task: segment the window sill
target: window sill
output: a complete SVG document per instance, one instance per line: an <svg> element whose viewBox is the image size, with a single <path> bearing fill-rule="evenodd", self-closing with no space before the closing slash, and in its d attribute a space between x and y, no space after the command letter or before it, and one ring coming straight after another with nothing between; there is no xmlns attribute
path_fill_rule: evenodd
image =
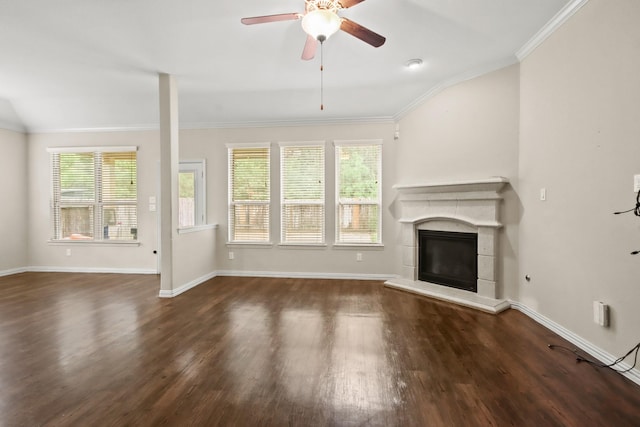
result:
<svg viewBox="0 0 640 427"><path fill-rule="evenodd" d="M218 224L204 224L206 225L201 225L192 227L184 228L180 228L177 230L178 234L186 234L193 233L205 230L213 229L217 229L218 228Z"/></svg>
<svg viewBox="0 0 640 427"><path fill-rule="evenodd" d="M370 244L372 243L334 243L332 246L337 249L348 249L353 248L362 249L369 248L373 250L384 250L384 244L380 243Z"/></svg>
<svg viewBox="0 0 640 427"><path fill-rule="evenodd" d="M98 246L139 246L141 245L139 241L109 240L103 240L99 241L95 240L73 240L70 239L66 240L49 240L47 243L51 245L75 245Z"/></svg>
<svg viewBox="0 0 640 427"><path fill-rule="evenodd" d="M226 245L228 247L245 247L266 248L271 248L274 246L273 242L227 242Z"/></svg>
<svg viewBox="0 0 640 427"><path fill-rule="evenodd" d="M276 246L283 248L284 249L321 249L326 248L329 246L325 243L281 243Z"/></svg>

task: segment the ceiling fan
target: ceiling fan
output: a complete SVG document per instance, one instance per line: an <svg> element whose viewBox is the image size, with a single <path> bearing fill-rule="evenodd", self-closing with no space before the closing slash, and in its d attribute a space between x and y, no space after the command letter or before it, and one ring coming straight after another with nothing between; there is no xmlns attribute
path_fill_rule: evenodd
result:
<svg viewBox="0 0 640 427"><path fill-rule="evenodd" d="M246 25L251 25L272 22L302 19L302 27L307 34L307 38L302 55L302 59L307 60L314 58L318 42L322 43L337 31L341 30L375 47L380 47L385 43L386 38L348 19L338 15L339 10L348 8L364 1L365 0L305 0L305 13L290 13L242 18L241 22Z"/></svg>

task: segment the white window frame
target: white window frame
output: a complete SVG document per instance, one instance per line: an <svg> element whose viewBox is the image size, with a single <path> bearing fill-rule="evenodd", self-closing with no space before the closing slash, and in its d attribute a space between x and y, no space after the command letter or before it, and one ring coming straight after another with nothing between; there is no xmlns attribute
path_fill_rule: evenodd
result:
<svg viewBox="0 0 640 427"><path fill-rule="evenodd" d="M273 213L271 206L272 192L271 177L271 159L272 151L270 142L259 142L257 143L230 143L226 144L227 150L227 179L228 201L227 217L228 219L228 229L227 244L234 244L261 245L271 245L271 225ZM232 152L237 149L267 149L267 173L268 199L263 201L233 201L233 178L231 165L232 159ZM235 216L233 214L236 204L243 205L267 206L268 210L267 237L262 240L234 240L233 236L236 225L233 221Z"/></svg>
<svg viewBox="0 0 640 427"><path fill-rule="evenodd" d="M139 195L137 186L138 182L137 177L138 162L139 160L137 154L138 146L90 146L88 147L50 147L45 150L51 155L50 174L51 189L50 198L51 220L51 237L48 242L58 243L62 242L69 243L132 244L138 244L139 229L135 234L135 238L123 240L114 238L104 239L104 230L103 205L106 204L102 199L102 165L94 165L95 171L95 198L93 202L87 203L81 203L81 205L93 205L93 237L89 239L76 240L61 238L61 231L57 226L61 208L63 204L60 199L60 194L57 194L53 184L55 180L59 180L59 175L56 179L54 169L53 158L52 154L75 153L79 154L86 153L93 153L95 163L95 156L101 157L103 153L114 153L127 152L136 153L136 174L135 178L136 190L136 200L131 202L121 202L118 204L135 206L136 210L136 228L139 228L139 218L138 201Z"/></svg>
<svg viewBox="0 0 640 427"><path fill-rule="evenodd" d="M335 152L335 241L334 246L357 246L355 247L367 246L372 247L383 246L382 232L382 150L383 141L380 139L374 139L370 140L333 140ZM377 241L373 242L366 242L343 240L339 240L341 223L340 210L341 204L354 204L354 202L349 200L341 200L340 195L340 148L346 146L380 146L379 150L378 163L377 199L367 201L357 202L357 204L364 205L373 205L378 207L377 211L378 215L377 222L378 226L377 235Z"/></svg>
<svg viewBox="0 0 640 427"><path fill-rule="evenodd" d="M207 221L206 212L206 162L204 158L199 160L181 160L179 163L179 173L187 173L192 172L194 175L194 198L195 204L194 211L194 226L181 227L179 224L179 230L184 231L194 228L198 228L206 225Z"/></svg>
<svg viewBox="0 0 640 427"><path fill-rule="evenodd" d="M305 246L326 246L326 141L299 141L295 142L279 142L280 152L280 245ZM284 152L286 148L308 148L310 147L317 147L321 148L323 153L322 162L322 197L321 201L315 200L311 200L289 201L285 200ZM315 240L311 241L286 241L285 236L286 231L285 226L285 207L288 205L317 205L322 207L322 216L321 220L322 228L320 241Z"/></svg>

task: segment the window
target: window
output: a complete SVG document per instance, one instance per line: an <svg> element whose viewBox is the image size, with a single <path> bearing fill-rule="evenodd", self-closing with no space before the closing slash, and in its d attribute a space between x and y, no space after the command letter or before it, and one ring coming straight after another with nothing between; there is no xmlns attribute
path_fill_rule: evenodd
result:
<svg viewBox="0 0 640 427"><path fill-rule="evenodd" d="M325 206L325 186L324 171L325 167L324 154L325 148L323 143L280 143L281 169L281 242L287 244L320 244L324 242Z"/></svg>
<svg viewBox="0 0 640 427"><path fill-rule="evenodd" d="M190 228L205 225L206 219L205 160L198 160L196 161L180 161L179 166L179 191L178 224L180 229Z"/></svg>
<svg viewBox="0 0 640 427"><path fill-rule="evenodd" d="M341 244L381 244L381 141L336 141L335 145L336 153L336 194L337 198L336 243Z"/></svg>
<svg viewBox="0 0 640 427"><path fill-rule="evenodd" d="M71 148L49 149L51 158L52 188L52 197L51 202L52 216L53 240L89 240L96 241L119 240L137 240L137 160L136 147L110 147L108 148Z"/></svg>
<svg viewBox="0 0 640 427"><path fill-rule="evenodd" d="M229 242L269 242L270 238L269 230L270 204L270 151L269 144L248 145L244 144L228 144L228 164L229 230Z"/></svg>

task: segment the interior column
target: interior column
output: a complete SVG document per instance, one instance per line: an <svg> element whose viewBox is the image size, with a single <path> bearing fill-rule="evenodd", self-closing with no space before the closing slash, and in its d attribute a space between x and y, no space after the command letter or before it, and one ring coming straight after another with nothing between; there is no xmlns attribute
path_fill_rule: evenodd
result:
<svg viewBox="0 0 640 427"><path fill-rule="evenodd" d="M160 247L161 285L160 296L167 292L171 294L173 287L173 244L177 236L178 220L178 208L177 195L178 191L179 145L178 94L177 86L174 76L160 72L159 77L160 141L160 216Z"/></svg>

